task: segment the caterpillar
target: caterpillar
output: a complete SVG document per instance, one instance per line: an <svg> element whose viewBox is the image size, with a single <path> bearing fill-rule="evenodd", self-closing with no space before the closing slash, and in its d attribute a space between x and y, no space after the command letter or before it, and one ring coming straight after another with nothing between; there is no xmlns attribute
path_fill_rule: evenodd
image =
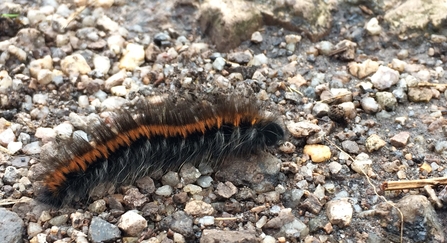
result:
<svg viewBox="0 0 447 243"><path fill-rule="evenodd" d="M56 207L60 207L71 203L76 199L86 199L94 186L101 183L110 182L117 186L131 183L141 177L159 170L163 172L179 169L183 163L190 162L196 165L205 162L215 167L235 157L246 156L276 144L284 135L283 129L274 116L261 111L259 105L252 99L229 96L215 98L213 103L206 101L199 102L188 99L176 102L172 98L158 104L142 103L136 113L132 115L129 111L121 111L112 116L112 121L109 125L103 121L90 125L89 133L91 142L79 136L75 136L58 144L56 151L42 162L46 169L43 175L43 185L37 196L37 201Z"/></svg>

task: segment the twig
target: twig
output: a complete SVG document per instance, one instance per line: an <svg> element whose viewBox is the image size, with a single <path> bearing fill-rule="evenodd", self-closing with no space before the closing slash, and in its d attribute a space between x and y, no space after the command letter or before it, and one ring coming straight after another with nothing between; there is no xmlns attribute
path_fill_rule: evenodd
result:
<svg viewBox="0 0 447 243"><path fill-rule="evenodd" d="M221 218L216 218L213 220L217 221L232 220L237 220L240 218L234 217L219 217Z"/></svg>
<svg viewBox="0 0 447 243"><path fill-rule="evenodd" d="M294 92L300 94L302 96L304 96L303 93L302 93L298 90L289 86L287 88L292 92Z"/></svg>
<svg viewBox="0 0 447 243"><path fill-rule="evenodd" d="M438 185L447 185L447 177L439 177L441 178L424 179L416 180L396 181L387 181L382 184L381 188L384 190L397 190L410 189L421 188L427 185L435 186Z"/></svg>
<svg viewBox="0 0 447 243"><path fill-rule="evenodd" d="M76 9L76 11L71 14L67 19L67 23L66 26L62 26L63 29L65 29L79 14L88 6L86 5L82 6L80 6L80 7Z"/></svg>

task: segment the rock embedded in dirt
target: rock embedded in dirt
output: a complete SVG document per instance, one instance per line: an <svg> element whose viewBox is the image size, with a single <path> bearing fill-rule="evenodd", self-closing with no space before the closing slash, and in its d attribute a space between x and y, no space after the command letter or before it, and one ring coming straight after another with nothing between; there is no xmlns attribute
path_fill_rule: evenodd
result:
<svg viewBox="0 0 447 243"><path fill-rule="evenodd" d="M445 235L441 221L429 200L424 195L407 195L396 203L396 207L399 208L403 215L404 221L404 240L409 241L410 239L416 242L441 242L445 240ZM399 236L400 229L393 225L392 222L400 222L400 213L394 208L391 209L391 222L388 220L388 232Z"/></svg>
<svg viewBox="0 0 447 243"><path fill-rule="evenodd" d="M376 72L371 76L371 82L373 83L374 87L378 89L379 90L384 90L389 88L395 84L399 81L399 73L396 71L392 69L385 66L380 66Z"/></svg>
<svg viewBox="0 0 447 243"><path fill-rule="evenodd" d="M384 109L388 111L391 111L395 109L397 104L397 100L393 94L389 92L377 92L376 94L376 98L379 105Z"/></svg>
<svg viewBox="0 0 447 243"><path fill-rule="evenodd" d="M365 97L360 101L362 108L366 111L364 112L371 113L375 113L379 111L380 110L380 106L379 105L375 99L371 97Z"/></svg>
<svg viewBox="0 0 447 243"><path fill-rule="evenodd" d="M350 202L349 203L347 199L339 199L335 200L332 200L327 203L326 208L326 213L329 220L333 225L337 225L341 227L345 227L350 225L352 219L353 213L353 208Z"/></svg>
<svg viewBox="0 0 447 243"><path fill-rule="evenodd" d="M405 147L410 137L410 133L408 132L401 132L393 136L390 140L391 145L392 145L399 148Z"/></svg>
<svg viewBox="0 0 447 243"><path fill-rule="evenodd" d="M381 139L379 135L375 134L373 134L367 138L365 145L368 152L371 152L376 151L385 146L386 144L386 142L382 139Z"/></svg>
<svg viewBox="0 0 447 243"><path fill-rule="evenodd" d="M224 198L229 198L231 197L238 192L237 187L236 187L230 182L224 182L226 183L219 182L217 186L216 191L217 195L218 195Z"/></svg>
<svg viewBox="0 0 447 243"><path fill-rule="evenodd" d="M360 149L357 143L353 141L347 140L342 142L342 149L351 154L358 154L360 151Z"/></svg>
<svg viewBox="0 0 447 243"><path fill-rule="evenodd" d="M194 200L187 203L186 202L185 208L185 212L193 216L198 216L213 215L214 212L214 208L209 204L205 202L196 200Z"/></svg>
<svg viewBox="0 0 447 243"><path fill-rule="evenodd" d="M227 230L211 229L206 229L203 231L203 235L201 241L202 243L223 242L232 242L236 243L251 242L260 242L260 240L256 235L254 232L248 231L231 231Z"/></svg>
<svg viewBox="0 0 447 243"><path fill-rule="evenodd" d="M0 241L3 242L13 242L15 243L22 242L22 232L23 234L25 228L23 220L15 213L8 210L4 208L0 208L0 217L4 223L0 224Z"/></svg>
<svg viewBox="0 0 447 243"><path fill-rule="evenodd" d="M408 93L408 97L410 101L415 102L429 102L433 96L433 92L428 88L409 88Z"/></svg>
<svg viewBox="0 0 447 243"><path fill-rule="evenodd" d="M308 155L310 156L312 161L316 163L324 162L330 159L331 157L331 152L329 147L325 145L315 144L311 145L306 145L304 148L303 153Z"/></svg>
<svg viewBox="0 0 447 243"><path fill-rule="evenodd" d="M135 211L129 211L127 212L121 216L117 223L117 226L128 236L133 236L137 237L140 236L143 231L147 226L147 220Z"/></svg>
<svg viewBox="0 0 447 243"><path fill-rule="evenodd" d="M89 239L93 242L104 242L116 240L121 237L121 233L118 227L98 217L93 217L88 232Z"/></svg>
<svg viewBox="0 0 447 243"><path fill-rule="evenodd" d="M293 122L286 124L286 126L288 130L294 137L299 138L305 137L317 132L321 131L321 128L317 125L313 123L306 121L301 121L303 122L291 123Z"/></svg>
<svg viewBox="0 0 447 243"><path fill-rule="evenodd" d="M360 79L362 79L374 73L378 70L379 66L379 63L370 59L367 59L361 63L353 62L348 63L349 72L353 75Z"/></svg>

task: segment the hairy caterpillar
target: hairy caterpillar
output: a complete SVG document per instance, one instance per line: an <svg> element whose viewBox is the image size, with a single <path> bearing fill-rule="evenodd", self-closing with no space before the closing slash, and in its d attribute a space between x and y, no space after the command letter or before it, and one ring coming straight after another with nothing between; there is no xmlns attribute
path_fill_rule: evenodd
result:
<svg viewBox="0 0 447 243"><path fill-rule="evenodd" d="M145 102L134 117L127 111L122 111L113 117L113 124L107 125L103 122L91 126L89 130L92 142L76 136L60 144L56 155L48 157L43 163L47 169L44 175L43 187L38 194L37 200L47 204L58 207L68 204L76 198L86 198L94 187L100 183L109 182L119 186L126 183L130 183L141 177L158 170L166 171L176 169L186 162L197 164L204 162L217 166L235 156L247 156L268 146L275 145L284 135L284 131L272 115L265 115L254 100L229 96L227 97L218 97L213 103L188 100L177 102L170 100L154 105Z"/></svg>

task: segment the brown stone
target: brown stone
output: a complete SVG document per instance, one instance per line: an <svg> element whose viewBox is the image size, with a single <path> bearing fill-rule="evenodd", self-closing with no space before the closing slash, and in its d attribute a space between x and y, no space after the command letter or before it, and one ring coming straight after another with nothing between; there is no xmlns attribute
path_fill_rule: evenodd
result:
<svg viewBox="0 0 447 243"><path fill-rule="evenodd" d="M406 146L407 143L410 136L410 133L408 132L400 132L392 137L390 141L391 144L396 147L402 147Z"/></svg>

